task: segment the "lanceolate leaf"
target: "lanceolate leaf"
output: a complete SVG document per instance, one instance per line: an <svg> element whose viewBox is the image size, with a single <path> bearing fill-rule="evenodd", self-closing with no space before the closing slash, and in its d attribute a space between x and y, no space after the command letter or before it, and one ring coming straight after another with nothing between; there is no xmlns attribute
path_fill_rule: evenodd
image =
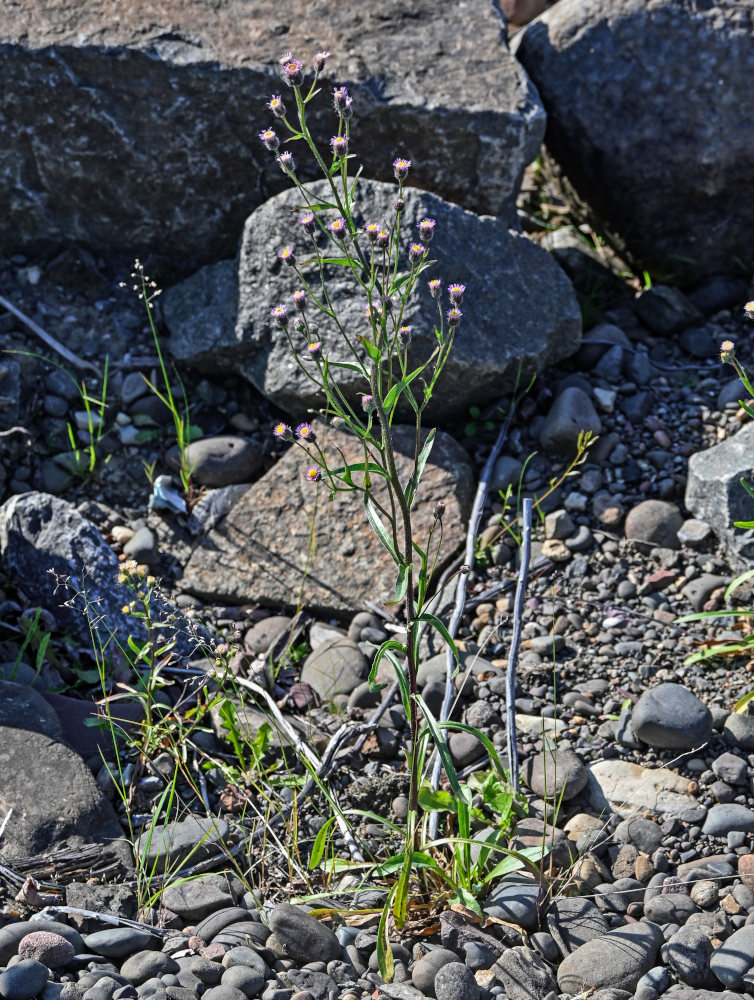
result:
<svg viewBox="0 0 754 1000"><path fill-rule="evenodd" d="M366 492L364 495L364 503L367 515L371 525L383 545L390 554L396 565L401 566L402 562L396 551L391 538L384 524L374 503ZM380 470L381 474L385 474Z"/></svg>
<svg viewBox="0 0 754 1000"><path fill-rule="evenodd" d="M393 385L385 397L383 405L385 411L391 412L394 406L397 402L400 395L413 379L423 371L423 366L421 366L400 381Z"/></svg>
<svg viewBox="0 0 754 1000"><path fill-rule="evenodd" d="M422 474L435 440L436 430L433 428L429 433L419 455L418 461L415 469L412 473L407 484L405 494L406 500L410 509L412 508L418 487Z"/></svg>
<svg viewBox="0 0 754 1000"><path fill-rule="evenodd" d="M407 590L408 584L409 571L410 567L403 563L399 568L396 584L395 597L395 602L396 604L401 602L405 596Z"/></svg>

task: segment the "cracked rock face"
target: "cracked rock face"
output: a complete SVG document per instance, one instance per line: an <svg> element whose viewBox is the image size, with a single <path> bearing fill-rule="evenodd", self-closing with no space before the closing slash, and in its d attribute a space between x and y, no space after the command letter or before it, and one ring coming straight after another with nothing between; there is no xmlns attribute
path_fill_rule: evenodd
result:
<svg viewBox="0 0 754 1000"><path fill-rule="evenodd" d="M676 0L591 0L562 0L517 36L512 47L537 86L548 115L546 142L550 171L560 182L569 199L580 201L600 228L642 267L688 282L713 273L738 273L737 257L750 260L754 207L745 194L754 179L754 135L750 99L754 42L752 5L726 0L699 4Z"/></svg>
<svg viewBox="0 0 754 1000"><path fill-rule="evenodd" d="M390 179L392 158L402 154L421 166L418 182L460 203L513 220L515 199L524 167L537 155L544 130L544 113L534 87L506 47L504 20L491 4L419 1L409 10L397 0L385 0L372 8L326 0L313 5L294 0L248 4L238 0L128 0L113 17L111 0L32 0L0 7L0 66L6 100L0 126L0 173L6 180L0 193L0 210L5 221L0 250L41 249L71 239L98 253L160 258L184 275L204 263L233 255L247 214L288 183L257 136L273 119L265 104L271 94L286 90L277 73L277 59L289 49L310 62L317 47L332 51L312 121L313 131L325 144L334 131L334 114L326 94L336 85L346 84L354 99L358 140L353 145L367 176ZM461 17L464 31L447 31Z"/></svg>

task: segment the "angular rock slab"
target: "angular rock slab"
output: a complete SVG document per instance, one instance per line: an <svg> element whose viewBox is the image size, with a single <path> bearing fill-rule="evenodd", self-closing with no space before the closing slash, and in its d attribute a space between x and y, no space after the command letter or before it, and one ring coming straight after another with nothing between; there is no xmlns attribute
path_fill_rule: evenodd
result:
<svg viewBox="0 0 754 1000"><path fill-rule="evenodd" d="M559 175L568 196L584 203L602 230L646 268L687 282L708 274L738 271L737 258L750 260L754 205L744 194L754 183L754 136L749 99L754 52L751 5L728 0L697 4L674 0L591 0L562 0L517 36L512 47L537 86L548 114L546 142L552 173Z"/></svg>
<svg viewBox="0 0 754 1000"><path fill-rule="evenodd" d="M494 400L513 387L520 362L522 378L572 354L580 344L581 318L576 296L568 279L547 253L526 238L511 232L502 220L473 214L430 193L407 189L402 217L402 254L418 236L417 225L425 216L437 220L431 251L435 262L425 278L440 278L445 285L458 281L466 285L461 320L448 361L424 416L443 420ZM301 282L276 256L282 245L292 245L302 263L311 253L311 241L295 220L302 196L295 188L269 200L249 217L244 231L239 264L239 309L236 337L237 371L280 408L296 415L323 405L323 397L304 372L292 362L288 336L270 317L270 310L281 302L292 306L290 297ZM414 328L408 359L411 371L437 347L434 324L439 320L423 274L401 320ZM328 293L343 327L354 336L370 333L364 294L343 266L326 270ZM396 186L365 180L358 183L355 212L360 225L372 221L389 225L395 214ZM354 357L332 323L319 313L315 314L324 355L333 361L354 362ZM370 392L368 381L357 372L335 368L330 372L351 402L359 406L361 394ZM310 185L314 200L332 197L325 181ZM320 286L317 267L301 263L301 268L315 288ZM291 331L299 350L304 348L306 339ZM367 239L361 238L362 251L369 256Z"/></svg>
<svg viewBox="0 0 754 1000"><path fill-rule="evenodd" d="M182 270L234 255L246 215L286 183L273 157L261 145L257 134L273 120L265 105L271 94L287 90L276 70L280 54L291 49L309 68L316 48L332 51L313 119L313 129L326 146L334 130L330 93L335 85L347 85L354 99L359 158L369 175L389 179L393 157L404 154L421 164L422 183L456 201L511 218L523 168L536 157L544 130L544 113L534 87L506 47L504 21L491 4L471 4L463 11L463 30L447 30L459 15L454 0L417 0L409 14L400 0L384 0L376 7L325 0L312 5L300 0L248 4L207 0L128 0L113 18L111 0L27 0L22 4L0 4L0 70L9 99L0 126L0 175L11 179L0 194L3 251L71 239L97 252L167 258Z"/></svg>
<svg viewBox="0 0 754 1000"><path fill-rule="evenodd" d="M754 502L741 484L741 478L754 483L754 424L747 424L739 432L719 444L691 456L689 460L685 504L694 515L709 524L719 539L732 566L741 571L749 568L754 557L754 530L734 528L734 521L754 521ZM742 385L740 399L748 398Z"/></svg>
<svg viewBox="0 0 754 1000"><path fill-rule="evenodd" d="M50 610L61 628L67 629L87 645L91 642L88 619L104 644L110 644L113 631L126 649L129 634L140 640L147 636L142 622L122 614L122 608L133 599L133 592L117 581L120 568L117 556L92 523L88 521L68 502L48 494L34 492L13 496L0 507L0 561L10 578L18 582L32 602ZM161 628L162 635L175 638L175 651L184 655L197 655L200 632L190 636L178 617L177 624ZM176 611L166 602L155 596L154 609L159 621L164 621ZM57 585L57 578L69 580L70 590Z"/></svg>
<svg viewBox="0 0 754 1000"><path fill-rule="evenodd" d="M300 598L309 607L336 614L348 614L363 608L366 600L381 602L393 600L395 585L394 564L369 526L360 496L340 491L328 502L329 490L324 480L315 485L305 481L305 470L310 463L302 451L295 446L244 494L221 523L205 536L189 558L181 583L183 590L207 599L239 603L258 602L265 606L294 607ZM415 511L415 538L423 545L433 519L434 503L442 498L445 502L443 554L447 557L463 540L472 497L472 476L466 453L449 435L439 432L421 480ZM363 461L363 450L355 437L316 424L318 440L333 467L341 463L336 446L350 463ZM405 483L412 465L413 430L394 427L398 471ZM310 518L317 534L314 560L307 566L311 537Z"/></svg>
<svg viewBox="0 0 754 1000"><path fill-rule="evenodd" d="M22 858L98 842L103 845L103 852L129 869L133 866L132 855L114 810L101 791L88 767L74 751L46 736L26 730L2 726L0 730L0 813L4 816L13 811L3 835L3 855L9 858Z"/></svg>
<svg viewBox="0 0 754 1000"><path fill-rule="evenodd" d="M645 809L661 814L666 818L680 817L686 810L698 807L697 800L688 793L688 780L665 768L648 769L626 761L614 760L597 761L588 768L590 775L586 793L592 808L601 813L604 809L610 809L627 818Z"/></svg>

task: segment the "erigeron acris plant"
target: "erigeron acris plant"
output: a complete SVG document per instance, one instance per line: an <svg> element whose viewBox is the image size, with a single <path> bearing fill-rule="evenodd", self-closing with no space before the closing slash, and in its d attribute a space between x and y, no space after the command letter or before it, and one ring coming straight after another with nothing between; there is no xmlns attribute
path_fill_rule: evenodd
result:
<svg viewBox="0 0 754 1000"><path fill-rule="evenodd" d="M362 445L363 461L331 464L312 424L305 421L294 428L281 421L274 429L275 437L301 448L306 460L305 478L315 488L360 493L369 523L396 566L394 602L403 608L406 639L390 638L377 648L369 680L374 685L380 661L387 659L395 670L411 732L406 754L410 770L410 791L404 850L382 873L398 873L382 918L378 952L384 976L391 972L386 926L389 906L399 927L406 919L409 880L414 866L440 869L425 852L419 850L419 784L430 742L439 753L457 805L458 838L451 850L458 862L452 899L474 907L471 850L471 790L457 780L444 735L447 728L465 728L459 723L436 723L418 691L417 671L422 630L434 627L459 657L445 624L427 610L427 594L442 540L444 501L437 499L427 538L418 538L412 516L420 480L435 440L435 432L422 433L422 417L450 354L462 316L465 286L427 275L436 220L424 217L415 233L403 231L404 185L411 169L411 160L397 155L392 162L397 188L392 216L356 225L354 208L358 193L358 172L351 175L353 99L344 86L334 88L332 102L336 129L326 155L320 152L307 125L307 107L319 92L320 77L329 53L315 55L312 83L306 88L302 63L288 52L279 60L287 96L273 95L266 106L277 121L258 136L301 195L298 246L288 242L277 252L291 280L290 301L272 306L269 318L285 333L295 363L320 392L322 420L355 436ZM417 363L411 352L412 327L404 321L408 303L425 282L434 303L436 346L429 357ZM329 296L327 278L338 267L352 280L353 293L364 301L364 333L356 333L339 318L338 303ZM413 413L414 445L411 472L403 481L396 466L393 425L400 404L402 412ZM298 178L294 153L286 147L300 142L314 157L330 188L325 201ZM348 361L336 360L318 329L325 319L346 345ZM343 368L361 379L360 403L348 398L335 378ZM487 749L501 783L507 780L495 748L484 734L473 731ZM509 796L501 830L508 821L513 795ZM514 867L531 861L516 855Z"/></svg>

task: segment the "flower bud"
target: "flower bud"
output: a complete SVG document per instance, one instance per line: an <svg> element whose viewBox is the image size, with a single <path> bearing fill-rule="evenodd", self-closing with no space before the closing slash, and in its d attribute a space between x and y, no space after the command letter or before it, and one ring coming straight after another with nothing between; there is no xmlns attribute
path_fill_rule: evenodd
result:
<svg viewBox="0 0 754 1000"><path fill-rule="evenodd" d="M286 113L286 109L280 95L273 95L267 105L269 109L276 117L283 118Z"/></svg>
<svg viewBox="0 0 754 1000"><path fill-rule="evenodd" d="M430 293L434 299L439 299L442 292L442 283L440 279L432 279L427 282Z"/></svg>
<svg viewBox="0 0 754 1000"><path fill-rule="evenodd" d="M322 72L324 68L326 61L330 55L330 52L326 51L318 51L315 55L314 60L315 68L318 73Z"/></svg>
<svg viewBox="0 0 754 1000"><path fill-rule="evenodd" d="M300 86L303 81L302 65L300 61L295 59L290 59L283 67L285 83L293 87Z"/></svg>
<svg viewBox="0 0 754 1000"><path fill-rule="evenodd" d="M280 142L279 138L273 129L269 128L259 133L259 137L267 149L271 151L275 151L279 148Z"/></svg>
<svg viewBox="0 0 754 1000"><path fill-rule="evenodd" d="M411 161L402 157L398 157L393 161L393 165L395 177L399 180L404 180L408 175L411 165Z"/></svg>
<svg viewBox="0 0 754 1000"><path fill-rule="evenodd" d="M444 501L438 501L435 505L433 513L434 520L441 520L445 512L446 505Z"/></svg>
<svg viewBox="0 0 754 1000"><path fill-rule="evenodd" d="M295 171L295 160L293 156L289 151L285 151L276 158L276 161L284 173L293 174Z"/></svg>

